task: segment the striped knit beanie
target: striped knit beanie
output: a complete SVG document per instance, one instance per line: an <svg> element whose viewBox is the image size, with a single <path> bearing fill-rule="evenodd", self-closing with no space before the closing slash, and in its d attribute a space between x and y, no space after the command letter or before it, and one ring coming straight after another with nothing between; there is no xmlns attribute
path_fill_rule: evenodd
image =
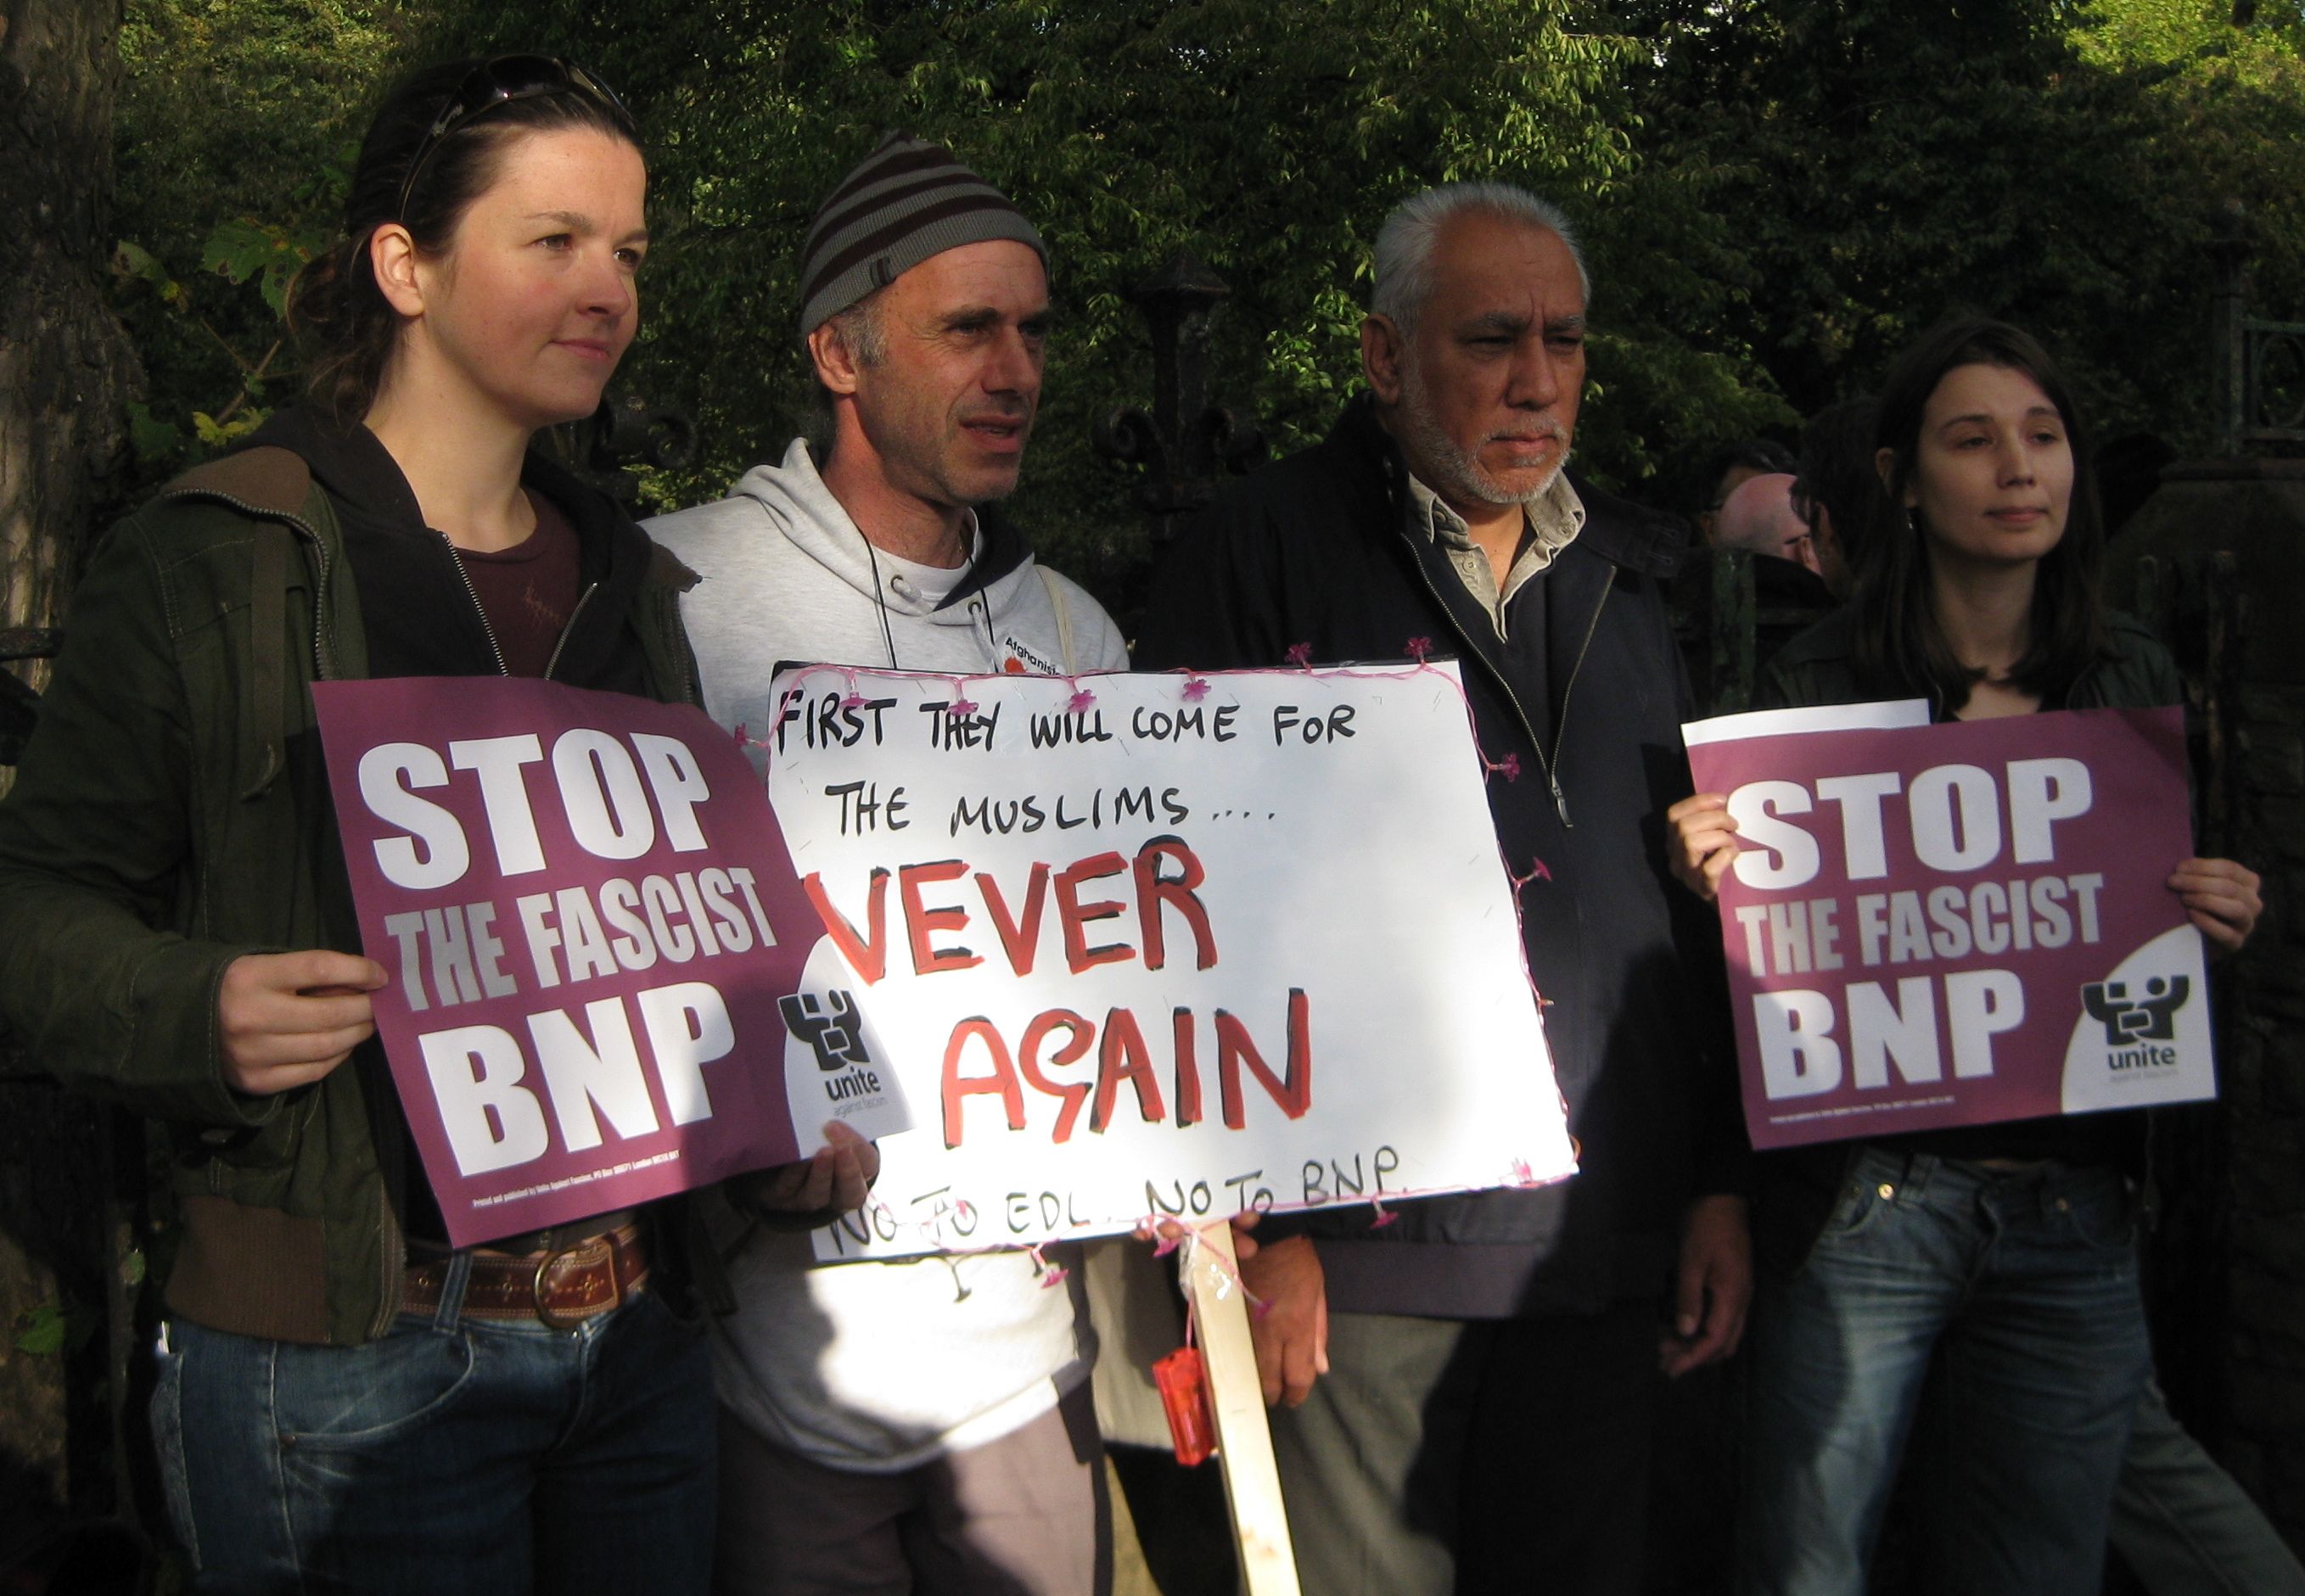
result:
<svg viewBox="0 0 2305 1596"><path fill-rule="evenodd" d="M943 149L900 131L892 132L846 176L820 207L808 230L801 266L801 335L804 340L821 324L933 255L964 244L1010 239L1033 248L1046 266L1047 251L1040 234L1007 198Z"/></svg>

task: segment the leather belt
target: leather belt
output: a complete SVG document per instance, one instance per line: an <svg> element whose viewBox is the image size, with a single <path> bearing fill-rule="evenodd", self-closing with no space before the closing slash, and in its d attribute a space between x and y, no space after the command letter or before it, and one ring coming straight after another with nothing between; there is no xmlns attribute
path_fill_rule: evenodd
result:
<svg viewBox="0 0 2305 1596"><path fill-rule="evenodd" d="M553 1329L572 1329L620 1304L645 1287L651 1266L636 1220L558 1248L518 1255L474 1250L461 1310L463 1316L483 1320L536 1320ZM451 1261L444 1254L413 1261L404 1270L400 1309L408 1313L431 1313L438 1310Z"/></svg>

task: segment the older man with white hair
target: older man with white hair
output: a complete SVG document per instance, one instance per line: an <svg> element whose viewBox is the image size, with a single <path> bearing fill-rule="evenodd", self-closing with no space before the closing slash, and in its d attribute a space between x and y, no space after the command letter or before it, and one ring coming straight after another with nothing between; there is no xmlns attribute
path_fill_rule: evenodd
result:
<svg viewBox="0 0 2305 1596"><path fill-rule="evenodd" d="M1637 1592L1641 1582L1650 1421L1661 1379L1726 1355L1737 1344L1750 1285L1733 1070L1725 1043L1716 929L1687 913L1663 871L1660 818L1689 782L1678 732L1687 696L1660 591L1685 531L1565 471L1585 386L1589 283L1572 229L1559 211L1517 188L1480 183L1433 189L1400 205L1381 231L1362 346L1366 386L1323 443L1237 484L1173 549L1155 585L1138 663L1212 668L1456 654L1484 755L1497 844L1518 886L1524 941L1583 1170L1564 1185L1402 1202L1380 1223L1366 1210L1267 1219L1243 1270L1267 1309L1255 1329L1305 1589L1331 1596L1491 1592Z"/></svg>

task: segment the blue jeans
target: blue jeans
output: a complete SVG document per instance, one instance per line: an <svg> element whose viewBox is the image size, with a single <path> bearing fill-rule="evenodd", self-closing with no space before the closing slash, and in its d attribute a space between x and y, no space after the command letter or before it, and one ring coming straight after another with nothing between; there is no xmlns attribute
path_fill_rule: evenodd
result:
<svg viewBox="0 0 2305 1596"><path fill-rule="evenodd" d="M171 1322L152 1413L172 1524L196 1566L200 1592L360 1592L492 1596L542 1592L648 1592L651 1596L704 1596L713 1538L715 1419L707 1344L651 1291L566 1332L535 1322L459 1319L464 1260L456 1261L438 1315L402 1315L384 1338L348 1348L274 1342Z"/></svg>
<svg viewBox="0 0 2305 1596"><path fill-rule="evenodd" d="M2111 1167L2049 1165L2013 1171L1868 1147L1860 1153L1822 1235L1792 1272L1763 1271L1748 1341L1748 1402L1737 1587L1746 1596L1861 1596L1892 1485L1918 1419L1923 1423L1924 1589L1970 1596L2097 1596L2115 1480L2149 1366L2127 1183Z"/></svg>
<svg viewBox="0 0 2305 1596"><path fill-rule="evenodd" d="M2178 1424L2156 1386L2148 1388L2139 1405L2115 1498L2111 1539L2114 1549L2152 1596L2305 1596L2305 1567L2238 1483Z"/></svg>

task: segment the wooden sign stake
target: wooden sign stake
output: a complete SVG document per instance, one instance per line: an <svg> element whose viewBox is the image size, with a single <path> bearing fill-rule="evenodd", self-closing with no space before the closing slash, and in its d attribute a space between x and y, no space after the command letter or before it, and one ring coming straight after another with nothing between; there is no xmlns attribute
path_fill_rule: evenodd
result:
<svg viewBox="0 0 2305 1596"><path fill-rule="evenodd" d="M1198 1230L1187 1256L1187 1289L1197 1327L1241 1574L1241 1589L1249 1596L1299 1596L1300 1589L1251 1338L1246 1292L1240 1283L1231 1228L1221 1222Z"/></svg>

